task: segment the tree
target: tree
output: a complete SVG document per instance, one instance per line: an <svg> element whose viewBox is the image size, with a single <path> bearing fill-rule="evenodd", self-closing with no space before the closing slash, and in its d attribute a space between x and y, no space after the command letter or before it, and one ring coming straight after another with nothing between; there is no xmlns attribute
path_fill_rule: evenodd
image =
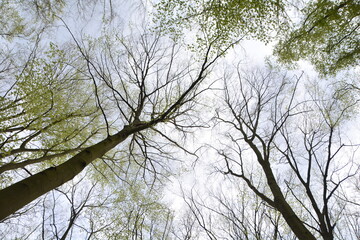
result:
<svg viewBox="0 0 360 240"><path fill-rule="evenodd" d="M175 46L164 47L160 36L143 35L131 45L120 39L116 36L119 42L106 41L105 48L99 49L99 53L92 53L75 40L84 65L87 69L85 76L93 91L93 98L103 118L103 140L95 144L91 144L63 162L24 179L5 188L0 191L1 205L7 207L1 209L1 218L4 218L38 197L70 180L78 174L88 165L121 143L126 141L128 137L141 131L154 129L157 124L171 121L176 126L175 119L189 112L193 101L198 94L199 85L206 76L210 67L222 53L210 59L209 53L213 46L208 46L208 51L203 55L198 69L188 68L176 69L175 57L180 50ZM20 145L25 145L34 137L29 137ZM43 130L39 129L31 136L40 134ZM137 143L138 139L134 137L131 142ZM113 114L114 109L118 110L118 115ZM41 71L46 71L47 65L45 65ZM117 42L121 48L115 49ZM19 90L14 88L15 93Z"/></svg>
<svg viewBox="0 0 360 240"><path fill-rule="evenodd" d="M348 227L339 219L347 217L341 214L348 204L336 196L341 195L350 196L345 190L349 183L358 176L359 164L352 154L348 155L345 149L354 146L351 141L347 142L341 129L357 104L356 99L346 97L351 93L334 91L329 93L329 86L326 91L315 85L308 85L309 92L304 95L296 94L301 76L296 78L294 83L287 77L272 71L254 71L250 73L243 73L238 68L235 82L228 74L224 78L224 97L225 105L217 111L216 117L221 125L228 129L233 128L226 135L228 142L223 141L224 147L218 148L218 152L224 161L224 174L243 181L251 190L269 206L279 212L298 239L331 239L340 238L342 231ZM261 172L261 177L255 177L254 166ZM266 184L266 189L260 188L261 184ZM349 236L356 234L350 231Z"/></svg>

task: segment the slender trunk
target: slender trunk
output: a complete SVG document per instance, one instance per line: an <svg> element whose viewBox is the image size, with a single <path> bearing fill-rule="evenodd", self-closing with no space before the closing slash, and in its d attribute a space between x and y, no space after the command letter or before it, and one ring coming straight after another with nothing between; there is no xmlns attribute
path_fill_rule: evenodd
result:
<svg viewBox="0 0 360 240"><path fill-rule="evenodd" d="M0 190L0 221L7 217L37 198L51 190L55 189L73 178L78 174L88 165L96 159L103 156L107 152L125 140L126 138L134 133L138 132L151 126L148 122L143 124L125 126L123 129L116 134L108 137L102 141L85 149L73 157L58 166L49 168L12 185L4 189Z"/></svg>
<svg viewBox="0 0 360 240"><path fill-rule="evenodd" d="M66 230L60 239L61 240L66 240L66 238L72 228L77 217L78 216L73 216L75 217L71 217L67 228Z"/></svg>

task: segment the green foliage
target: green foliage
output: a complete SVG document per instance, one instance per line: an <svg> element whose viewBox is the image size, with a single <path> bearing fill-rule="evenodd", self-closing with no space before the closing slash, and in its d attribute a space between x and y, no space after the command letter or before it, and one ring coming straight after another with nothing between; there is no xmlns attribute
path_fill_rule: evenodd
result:
<svg viewBox="0 0 360 240"><path fill-rule="evenodd" d="M162 239L170 229L173 215L170 209L162 201L163 193L163 185L157 182L153 185L146 184L143 177L145 177L138 173L143 171L142 167L130 161L127 151L118 151L112 150L102 158L93 163L93 167L89 169L88 173L91 181L96 181L98 198L96 198L97 203L90 204L93 206L100 206L93 208L87 208L84 218L92 219L93 229L104 229L94 235L94 239L133 239L137 236L143 236L143 239ZM166 180L162 176L159 176L160 181ZM144 157L139 155L137 158Z"/></svg>
<svg viewBox="0 0 360 240"><path fill-rule="evenodd" d="M161 30L178 38L184 34L195 35L196 45L193 46L194 50L209 44L221 49L225 48L230 43L242 38L258 39L265 42L280 40L275 50L281 61L287 64L303 59L309 60L321 74L332 74L342 69L357 65L359 61L360 48L359 44L360 40L360 3L356 0L325 0L309 1L300 13L301 22L292 27L289 26L289 19L287 15L290 10L285 1L262 1L210 0L204 1L200 0L186 1L162 0L157 5L156 21L160 21Z"/></svg>
<svg viewBox="0 0 360 240"><path fill-rule="evenodd" d="M47 22L51 22L54 21L56 16L62 13L63 10L66 4L66 0L34 0L30 3L31 9L34 13L34 15L43 20ZM29 6L29 1L25 1L23 0L19 3Z"/></svg>
<svg viewBox="0 0 360 240"><path fill-rule="evenodd" d="M352 66L356 66L359 62L360 50L360 23L360 3L356 0L344 0L340 1L328 0L319 0L317 1L311 1L302 11L302 18L301 23L292 30L286 34L277 46L275 52L279 56L281 61L286 63L296 61L303 59L309 60L317 69L321 74L332 74L339 70Z"/></svg>
<svg viewBox="0 0 360 240"><path fill-rule="evenodd" d="M65 1L61 0L34 0L30 1L24 0L5 0L0 2L0 36L8 40L11 40L15 37L22 37L31 35L38 30L42 29L45 24L53 23L57 15L61 14L65 6Z"/></svg>
<svg viewBox="0 0 360 240"><path fill-rule="evenodd" d="M325 127L339 128L340 125L344 125L351 119L358 114L359 110L358 106L359 96L359 91L352 86L355 86L349 83L349 79L357 79L353 74L346 74L337 78L330 78L326 79L326 86L321 85L322 81L319 81L319 79L315 79L309 84L307 86L312 99L316 101L316 107L313 107L314 115L315 116L311 116L312 122L317 118L319 123Z"/></svg>
<svg viewBox="0 0 360 240"><path fill-rule="evenodd" d="M98 110L91 92L91 83L81 71L82 66L71 52L59 49L56 45L51 44L44 57L39 57L29 61L22 73L16 76L17 81L8 96L0 99L3 106L0 110L0 139L1 143L0 154L1 158L8 156L2 163L12 163L21 162L27 159L35 159L49 155L65 153L70 150L86 146L85 142L93 135L101 129L99 119Z"/></svg>
<svg viewBox="0 0 360 240"><path fill-rule="evenodd" d="M15 35L17 35L23 32L25 27L24 19L20 15L16 8L16 6L13 1L5 0L0 2L0 36L10 39ZM8 20L11 19L11 21Z"/></svg>
<svg viewBox="0 0 360 240"><path fill-rule="evenodd" d="M160 202L161 196L158 191L152 190L139 180L137 180L128 185L126 184L113 193L112 213L108 215L107 220L113 223L109 226L108 230L102 233L105 239L132 239L136 236L142 236L146 239L162 239L169 227L172 215L168 207Z"/></svg>
<svg viewBox="0 0 360 240"><path fill-rule="evenodd" d="M161 28L164 32L172 34L176 37L182 36L184 28L195 31L198 47L203 46L210 43L221 49L225 47L230 43L242 38L249 38L258 39L267 42L271 40L271 35L280 29L286 27L287 22L284 12L284 4L280 1L266 1L268 0L257 1L245 0L247 1L228 0L224 1L212 0L203 1L199 0L186 1L162 0L156 6L157 9L156 18L160 23Z"/></svg>

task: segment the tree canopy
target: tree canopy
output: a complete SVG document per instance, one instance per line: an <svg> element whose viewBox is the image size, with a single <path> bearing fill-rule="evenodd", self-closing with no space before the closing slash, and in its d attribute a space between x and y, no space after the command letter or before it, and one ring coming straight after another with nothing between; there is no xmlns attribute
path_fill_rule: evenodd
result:
<svg viewBox="0 0 360 240"><path fill-rule="evenodd" d="M310 61L321 74L332 74L340 70L357 65L359 57L359 18L360 6L358 1L354 0L335 1L331 0L308 1L305 5L294 1L238 1L234 0L218 1L193 1L161 1L157 4L161 12L157 16L168 32L174 32L178 34L184 29L200 29L201 34L197 35L199 44L216 39L220 46L225 42L241 38L257 39L267 43L274 40L279 40L274 52L282 62L288 64L302 59Z"/></svg>
<svg viewBox="0 0 360 240"><path fill-rule="evenodd" d="M303 9L301 9L301 18L300 23L295 24L295 28L290 31L282 38L275 51L283 62L294 61L301 59L309 60L316 68L320 72L324 74L332 74L340 70L359 64L360 48L359 44L360 40L360 3L355 0L345 1L310 1L308 5Z"/></svg>
<svg viewBox="0 0 360 240"><path fill-rule="evenodd" d="M161 27L163 31L173 34L176 36L184 34L183 30L188 31L195 31L196 39L198 46L214 41L216 46L220 48L231 42L244 38L246 39L250 38L257 39L268 42L272 39L272 32L285 28L287 24L285 11L283 1L219 1L215 0L203 1L198 0L190 1L169 1L165 0L159 2L156 6L159 10L156 15L156 21L161 22Z"/></svg>

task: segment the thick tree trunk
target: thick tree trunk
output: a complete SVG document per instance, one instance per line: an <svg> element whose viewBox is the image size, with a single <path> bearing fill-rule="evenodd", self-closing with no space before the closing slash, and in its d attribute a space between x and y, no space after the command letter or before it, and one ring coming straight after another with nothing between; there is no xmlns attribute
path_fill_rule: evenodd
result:
<svg viewBox="0 0 360 240"><path fill-rule="evenodd" d="M98 143L85 149L65 162L56 167L52 167L29 177L4 189L0 190L0 220L1 220L14 213L18 210L37 198L51 190L55 189L73 178L78 174L88 165L96 159L103 156L107 152L125 140L126 138L134 133L138 132L151 126L148 122L143 124L125 126L121 131L114 135L110 136Z"/></svg>

